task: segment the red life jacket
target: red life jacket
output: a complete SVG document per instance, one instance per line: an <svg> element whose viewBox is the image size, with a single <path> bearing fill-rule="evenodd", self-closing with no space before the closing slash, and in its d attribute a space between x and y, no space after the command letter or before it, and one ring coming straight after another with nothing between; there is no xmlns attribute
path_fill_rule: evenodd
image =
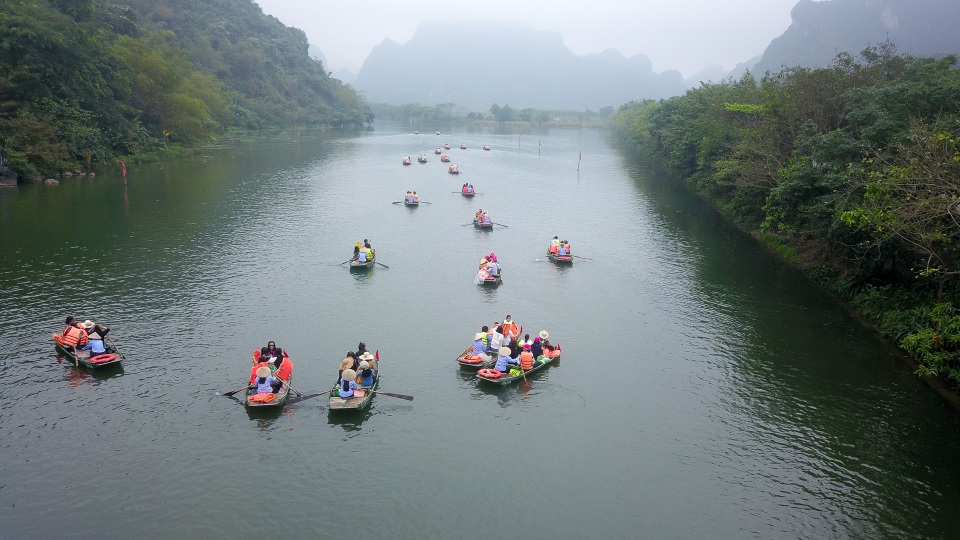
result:
<svg viewBox="0 0 960 540"><path fill-rule="evenodd" d="M88 343L88 334L83 330L74 326L67 326L62 335L64 344L72 347L83 346Z"/></svg>

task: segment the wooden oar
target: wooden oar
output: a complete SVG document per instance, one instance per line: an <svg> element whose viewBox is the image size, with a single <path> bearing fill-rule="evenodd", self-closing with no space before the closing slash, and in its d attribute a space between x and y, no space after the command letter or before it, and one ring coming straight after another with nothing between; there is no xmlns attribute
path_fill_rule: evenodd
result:
<svg viewBox="0 0 960 540"><path fill-rule="evenodd" d="M286 381L278 377L277 378L278 380L287 385L289 389L295 393L297 397L301 397L302 395L301 393L292 388L292 386Z"/></svg>
<svg viewBox="0 0 960 540"><path fill-rule="evenodd" d="M401 204L405 202L403 201L396 201L392 202L392 204Z"/></svg>
<svg viewBox="0 0 960 540"><path fill-rule="evenodd" d="M342 266L342 265L350 262L354 260L355 259L351 259L349 260L348 260L338 264L338 266Z"/></svg>
<svg viewBox="0 0 960 540"><path fill-rule="evenodd" d="M387 392L376 390L365 390L374 393L381 394L410 401L414 400L413 396L401 394Z"/></svg>
<svg viewBox="0 0 960 540"><path fill-rule="evenodd" d="M383 267L389 269L390 267L382 263L378 262L375 263L378 264Z"/></svg>
<svg viewBox="0 0 960 540"><path fill-rule="evenodd" d="M233 396L235 394L239 392L250 388L249 382L242 387L236 390L231 391L224 393L218 395L221 395L227 397Z"/></svg>
<svg viewBox="0 0 960 540"><path fill-rule="evenodd" d="M301 397L296 397L289 400L288 403L289 404L297 403L311 398L320 396L328 394L333 389L318 393L311 394Z"/></svg>
<svg viewBox="0 0 960 540"><path fill-rule="evenodd" d="M494 222L493 222L494 224L502 226L506 228L508 228L508 226L500 223Z"/></svg>
<svg viewBox="0 0 960 540"><path fill-rule="evenodd" d="M593 261L593 259L576 255L572 255L572 257L573 257L586 260Z"/></svg>
<svg viewBox="0 0 960 540"><path fill-rule="evenodd" d="M119 348L112 339L108 336L104 336L110 343L120 356L123 359L125 359L125 356Z"/></svg>

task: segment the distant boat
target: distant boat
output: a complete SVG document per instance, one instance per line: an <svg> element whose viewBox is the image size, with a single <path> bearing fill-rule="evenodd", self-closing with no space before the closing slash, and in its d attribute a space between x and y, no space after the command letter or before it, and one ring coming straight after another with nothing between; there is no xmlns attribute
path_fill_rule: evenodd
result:
<svg viewBox="0 0 960 540"><path fill-rule="evenodd" d="M440 149L439 147L435 149L434 153L437 155L441 154L442 153L441 148Z"/></svg>
<svg viewBox="0 0 960 540"><path fill-rule="evenodd" d="M443 145L444 149L450 149L451 147L449 143L446 143Z"/></svg>
<svg viewBox="0 0 960 540"><path fill-rule="evenodd" d="M457 165L455 164L451 164L448 168L448 173L453 174L460 174L460 172Z"/></svg>
<svg viewBox="0 0 960 540"><path fill-rule="evenodd" d="M438 130L434 133L436 133L436 135L440 135L442 133Z"/></svg>
<svg viewBox="0 0 960 540"><path fill-rule="evenodd" d="M411 165L411 158L408 156L406 156L402 158L402 165Z"/></svg>
<svg viewBox="0 0 960 540"><path fill-rule="evenodd" d="M427 156L424 154L420 154L417 159L419 163L427 163Z"/></svg>
<svg viewBox="0 0 960 540"><path fill-rule="evenodd" d="M467 149L467 145L465 143L461 143L460 148L461 149Z"/></svg>
<svg viewBox="0 0 960 540"><path fill-rule="evenodd" d="M420 134L419 133L416 129L413 133L416 135Z"/></svg>
<svg viewBox="0 0 960 540"><path fill-rule="evenodd" d="M486 145L483 145L482 149L486 151L490 151L490 146L488 144L484 144Z"/></svg>

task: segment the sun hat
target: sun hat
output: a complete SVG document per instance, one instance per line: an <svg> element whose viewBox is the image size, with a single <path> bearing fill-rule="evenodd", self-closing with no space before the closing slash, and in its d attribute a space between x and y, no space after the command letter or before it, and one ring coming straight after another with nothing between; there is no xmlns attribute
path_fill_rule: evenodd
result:
<svg viewBox="0 0 960 540"><path fill-rule="evenodd" d="M354 361L352 357L347 357L341 362L339 370L344 370L350 368L354 365Z"/></svg>
<svg viewBox="0 0 960 540"><path fill-rule="evenodd" d="M545 330L543 330L539 332L539 337L543 339L548 339L549 335L547 331Z"/></svg>
<svg viewBox="0 0 960 540"><path fill-rule="evenodd" d="M483 258L480 259L480 264L482 265L487 263L489 259Z"/></svg>
<svg viewBox="0 0 960 540"><path fill-rule="evenodd" d="M475 340L479 340L483 338L483 334L479 332L475 334L474 339Z"/></svg>
<svg viewBox="0 0 960 540"><path fill-rule="evenodd" d="M342 380L347 381L354 380L356 377L356 372L352 369L347 369L343 371L342 376L341 375Z"/></svg>
<svg viewBox="0 0 960 540"><path fill-rule="evenodd" d="M363 361L361 361L359 367L364 370L368 369L370 367L368 362L365 360Z"/></svg>
<svg viewBox="0 0 960 540"><path fill-rule="evenodd" d="M263 366L261 366L261 367L257 369L255 373L257 377L264 378L270 375L271 375L271 371L269 367Z"/></svg>
<svg viewBox="0 0 960 540"><path fill-rule="evenodd" d="M371 360L375 359L374 355L368 352L370 351L366 351L358 358L361 360Z"/></svg>
<svg viewBox="0 0 960 540"><path fill-rule="evenodd" d="M85 320L81 325L86 329L90 329L94 328L95 324L90 320Z"/></svg>
<svg viewBox="0 0 960 540"><path fill-rule="evenodd" d="M509 356L511 352L510 348L505 346L500 348L498 352L500 356Z"/></svg>

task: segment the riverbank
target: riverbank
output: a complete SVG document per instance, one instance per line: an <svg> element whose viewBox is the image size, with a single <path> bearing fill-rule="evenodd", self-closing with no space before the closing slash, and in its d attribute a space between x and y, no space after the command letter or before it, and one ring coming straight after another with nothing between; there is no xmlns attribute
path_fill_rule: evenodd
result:
<svg viewBox="0 0 960 540"><path fill-rule="evenodd" d="M897 356L932 389L946 401L955 412L960 412L960 384L954 379L925 372L924 365L921 361L898 343L897 334L877 319L887 311L881 308L875 313L865 312L857 305L867 301L862 296L870 296L875 289L852 296L842 294L847 282L824 270L832 262L822 256L825 252L823 240L817 239L807 242L772 234L750 224L740 216L722 199L710 195L688 179L680 179L689 191L703 200L718 212L725 221L751 237L768 252L804 275L813 286L820 288L834 300L851 317L870 330ZM676 178L650 150L647 146L640 144L620 131L621 144L630 151L638 153L644 159L660 167L664 175ZM881 298L880 305L887 305Z"/></svg>

